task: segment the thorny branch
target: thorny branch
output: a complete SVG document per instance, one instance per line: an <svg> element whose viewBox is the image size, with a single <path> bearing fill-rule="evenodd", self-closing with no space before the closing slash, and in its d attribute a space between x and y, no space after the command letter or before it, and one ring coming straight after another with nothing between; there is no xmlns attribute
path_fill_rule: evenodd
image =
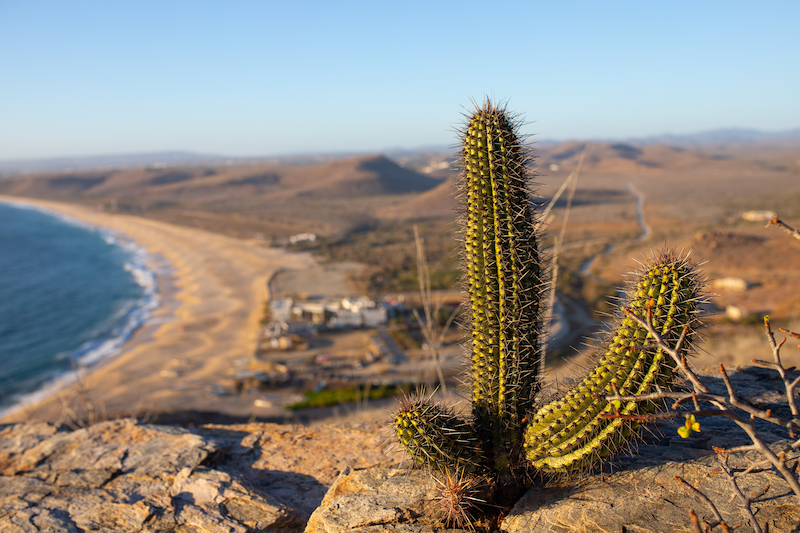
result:
<svg viewBox="0 0 800 533"><path fill-rule="evenodd" d="M792 468L786 463L786 452L800 449L800 438L776 454L761 439L753 424L756 418L787 428L792 439L798 438L795 431L800 431L800 418L795 391L800 383L800 377L793 380L787 375L796 368L786 368L782 363L780 351L787 339L776 342L767 316L764 321L766 333L773 355L774 362L752 360L755 366L776 370L783 382L792 415L791 420L774 416L770 409L762 410L744 401L739 398L723 365L719 366L727 391L727 396L712 394L702 381L691 369L682 350L686 330L674 347L668 346L653 326L650 310L645 320L626 310L626 314L647 330L657 347L671 356L677 367L692 384L692 392L666 392L661 390L650 394L634 396L622 396L615 390L615 394L603 396L608 401L651 401L659 399L674 399L670 411L648 415L622 415L617 408L615 414L605 415L610 418L620 418L643 421L694 416L723 416L732 420L748 434L753 444L725 451L715 448L720 464L756 533L763 531L754 516L751 504L768 491L769 484L759 494L748 497L742 492L737 481L739 477L765 467L775 468L797 496L800 496L800 480L797 473L798 460ZM690 515L697 532L703 533L710 532L718 525L725 532L738 528L727 526L716 507L707 496L684 480L676 476L677 480L688 487L710 506L717 520L713 525L699 520L693 510ZM735 474L728 464L729 453L757 450L767 459L752 464L741 472ZM694 408L689 411L675 411L679 406L691 403ZM711 403L712 409L700 409L699 402ZM785 333L795 338L800 338L800 334L781 329ZM744 418L740 412L750 416Z"/></svg>
<svg viewBox="0 0 800 533"><path fill-rule="evenodd" d="M434 364L442 391L445 397L449 396L443 372L440 348L443 344L448 331L457 315L461 305L457 306L451 313L444 326L438 332L435 323L435 319L442 307L442 302L438 302L434 309L430 278L430 272L425 253L424 240L420 237L417 225L413 226L415 238L417 257L417 266L420 294L423 306L424 320L414 308L414 314L424 336Z"/></svg>
<svg viewBox="0 0 800 533"><path fill-rule="evenodd" d="M684 485L688 488L700 498L708 504L717 520L717 523L713 524L706 524L709 530L712 529L718 525L722 525L723 529L727 529L727 526L719 511L712 501L707 496L685 480L678 476L674 476L676 480ZM695 515L692 520L698 525Z"/></svg>
<svg viewBox="0 0 800 533"><path fill-rule="evenodd" d="M749 473L749 469L737 474L727 463L731 452L715 447L714 450L717 454L717 458L724 474L727 476L734 490L735 495L739 498L755 533L763 533L763 529L758 523L752 510L752 503L767 493L770 487L769 483L760 491L748 497L743 492L738 484L737 478ZM728 526L712 501L701 491L680 477L675 476L676 480L686 486L697 496L708 504L716 518L718 522L710 523L699 520L694 510L690 510L689 515L698 533L712 533L714 528L718 526L725 532L732 531L742 526L742 521L733 526Z"/></svg>
<svg viewBox="0 0 800 533"><path fill-rule="evenodd" d="M614 386L614 394L596 396L610 402L640 402L667 399L675 400L669 411L646 415L622 415L616 407L614 413L600 416L641 421L652 421L662 419L685 417L688 425L694 422L694 416L723 416L733 421L746 432L753 444L725 450L714 448L723 471L730 481L735 494L741 500L744 510L756 533L763 532L752 511L751 504L767 492L769 483L760 493L747 497L738 486L738 478L753 472L774 468L788 484L794 494L800 497L800 459L796 459L793 465L787 464L786 453L800 449L800 413L796 391L800 385L800 376L792 380L788 375L797 368L783 366L780 350L787 341L787 337L777 343L768 318L764 318L767 339L773 355L773 362L752 359L753 366L774 370L780 375L786 394L786 399L792 415L790 419L774 416L770 409L762 410L739 398L724 367L721 363L720 370L727 392L727 396L712 393L688 364L683 348L688 329L684 328L681 337L674 347L668 345L652 324L652 309L648 307L646 320L625 309L625 314L646 329L653 343L633 349L658 347L672 358L679 372L688 379L692 386L691 392L666 392L657 387L657 391L650 394L621 396ZM794 442L775 453L763 441L755 428L756 418L786 428ZM710 499L686 481L676 476L676 480L687 486L702 499L708 503L717 519L715 525L699 520L693 509L689 513L698 533L710 533L717 525L727 532L737 528L742 524L729 528ZM759 451L766 459L751 464L741 472L735 472L728 464L729 454L747 451ZM800 232L781 221L776 215L767 225L776 225L800 241ZM796 339L800 339L800 334L781 328L780 331ZM677 408L690 402L694 410L676 411ZM711 408L701 409L700 402L711 404Z"/></svg>
<svg viewBox="0 0 800 533"><path fill-rule="evenodd" d="M719 462L756 533L763 531L754 516L751 504L768 491L769 484L758 494L748 497L743 493L738 484L738 478L752 472L771 467L778 471L796 495L800 496L800 480L797 473L800 459L792 466L787 464L786 453L800 448L800 439L787 446L776 455L761 439L754 425L756 418L787 428L792 439L797 438L796 431L800 432L800 417L797 406L796 390L800 382L800 377L793 380L787 375L796 368L786 368L782 363L780 351L787 339L776 342L768 317L765 317L765 329L774 358L773 362L753 360L755 366L775 370L780 376L785 388L787 400L792 413L791 419L774 416L770 409L762 410L739 398L723 365L719 365L728 396L712 394L687 363L686 355L682 350L685 339L686 327L675 347L668 346L652 325L652 317L649 309L645 320L626 310L626 314L646 329L655 343L635 349L658 347L672 358L678 368L692 384L693 390L689 392L667 392L660 389L650 394L621 396L614 387L613 395L595 395L610 402L651 401L662 399L675 400L669 411L646 415L623 415L615 408L615 413L601 416L639 421L647 421L694 416L723 416L732 420L748 434L753 444L728 450L716 449ZM676 480L685 485L710 506L717 520L711 524L699 520L694 511L690 511L690 516L698 533L710 533L718 526L724 531L731 531L742 525L728 526L710 499L698 489L677 476ZM735 472L727 465L730 453L759 450L767 459L752 464L741 472ZM687 411L677 411L676 408L689 403L694 409ZM781 329L785 333L800 340L800 334ZM700 402L710 403L712 408L701 409Z"/></svg>

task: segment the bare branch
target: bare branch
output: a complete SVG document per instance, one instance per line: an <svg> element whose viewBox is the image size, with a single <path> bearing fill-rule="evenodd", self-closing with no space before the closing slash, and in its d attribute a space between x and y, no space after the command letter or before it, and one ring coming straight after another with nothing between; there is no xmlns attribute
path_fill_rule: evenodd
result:
<svg viewBox="0 0 800 533"><path fill-rule="evenodd" d="M696 514L693 509L690 509L689 514L692 521L695 527L695 529L696 533L705 533Z"/></svg>
<svg viewBox="0 0 800 533"><path fill-rule="evenodd" d="M797 230L789 226L779 219L777 214L768 222L767 227L771 225L776 225L782 229L790 235L799 240L800 240L800 231Z"/></svg>
<svg viewBox="0 0 800 533"><path fill-rule="evenodd" d="M437 335L434 330L434 315L441 308L438 304L434 313L432 309L432 298L430 278L430 271L427 261L424 246L424 242L420 236L416 223L413 227L417 254L417 267L420 295L422 301L425 318L424 322L415 308L414 314L426 339L443 394L447 397L448 393L441 362L441 355L439 351L440 340L445 334ZM453 317L452 315L448 321L448 329Z"/></svg>
<svg viewBox="0 0 800 533"><path fill-rule="evenodd" d="M691 369L682 355L680 351L686 334L683 334L674 348L666 344L661 335L654 329L650 315L651 311L648 308L648 319L644 320L629 310L624 309L625 314L638 323L648 331L655 341L655 344L665 352L670 355L675 362L678 368L691 382L698 392L707 393L711 393L708 389Z"/></svg>
<svg viewBox="0 0 800 533"><path fill-rule="evenodd" d="M791 410L794 419L800 422L800 409L798 409L794 391L800 381L800 376L793 381L789 381L788 370L782 364L780 352L783 342L777 344L770 326L769 317L765 317L764 321L769 344L772 349L774 360L774 364L773 368L779 373L786 389L787 400ZM781 329L785 332L793 336L800 336L790 331Z"/></svg>
<svg viewBox="0 0 800 533"><path fill-rule="evenodd" d="M727 400L713 397L705 385L689 366L684 355L681 351L681 342L677 343L675 348L668 346L656 329L652 325L650 308L646 321L627 309L625 313L647 330L654 340L656 345L672 357L680 371L690 380L699 399L705 397L705 401L712 403L719 411L695 411L694 414L705 416L724 416L730 419L745 431L752 442L786 481L796 495L800 497L800 480L787 466L784 460L778 457L766 444L755 429L753 419L760 418L786 427L790 430L795 429L800 429L800 422L796 418L792 420L784 420L772 416L770 411L762 411L738 399L726 374L722 368L723 375L729 395ZM736 408L744 411L750 415L750 419L745 419L731 409ZM671 418L693 414L684 412L671 416L664 416L664 418ZM606 415L606 417L613 418L619 415ZM778 359L775 364L780 364Z"/></svg>
<svg viewBox="0 0 800 533"><path fill-rule="evenodd" d="M754 529L755 533L764 533L757 521L752 511L751 504L753 500L762 495L769 489L769 483L760 495L752 499L745 496L739 487L735 476L727 464L729 455L722 450L714 448L717 453L717 458L724 472L730 481L735 493L742 502L743 507Z"/></svg>
<svg viewBox="0 0 800 533"><path fill-rule="evenodd" d="M725 524L724 520L721 515L717 508L711 500L702 492L680 477L678 476L674 476L675 479L687 487L701 499L708 504L718 522L719 523L712 526L712 528L718 525Z"/></svg>
<svg viewBox="0 0 800 533"><path fill-rule="evenodd" d="M555 302L556 287L558 276L558 260L565 235L574 196L577 186L577 181L590 145L586 144L584 149L581 155L576 169L570 176L567 181L572 181L568 197L566 209L559 236L555 243L553 254L552 276L551 283L547 314L545 320L545 324L548 325L552 319ZM542 343L539 374L544 376L546 363L547 344L546 340ZM554 204L555 198L548 207L548 211Z"/></svg>

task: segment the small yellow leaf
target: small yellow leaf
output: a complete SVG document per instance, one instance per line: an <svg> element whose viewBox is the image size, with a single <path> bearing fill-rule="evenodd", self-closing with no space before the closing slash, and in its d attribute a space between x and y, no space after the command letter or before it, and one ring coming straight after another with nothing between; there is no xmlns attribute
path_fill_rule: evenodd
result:
<svg viewBox="0 0 800 533"><path fill-rule="evenodd" d="M688 438L692 431L700 432L700 426L698 422L696 422L694 415L690 415L686 417L685 424L677 430L679 434L682 438Z"/></svg>

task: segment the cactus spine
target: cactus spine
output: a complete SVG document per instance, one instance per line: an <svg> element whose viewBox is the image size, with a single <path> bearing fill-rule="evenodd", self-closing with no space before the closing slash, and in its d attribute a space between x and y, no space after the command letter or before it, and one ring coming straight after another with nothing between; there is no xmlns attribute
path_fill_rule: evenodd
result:
<svg viewBox="0 0 800 533"><path fill-rule="evenodd" d="M527 184L527 151L519 139L517 125L504 109L487 101L471 115L462 133L462 193L465 205L464 236L465 253L464 258L465 282L469 291L472 338L472 438L481 443L480 449L464 440L464 428L470 425L435 406L420 400L412 407L402 405L395 419L395 430L402 446L415 461L430 465L439 471L454 471L479 461L483 470L505 475L521 463L522 419L532 409L539 386L538 373L541 280L537 242ZM433 448L427 439L432 435L440 436L439 446Z"/></svg>
<svg viewBox="0 0 800 533"><path fill-rule="evenodd" d="M614 395L617 390L622 396L646 394L671 385L673 378L674 362L670 356L652 344L652 336L640 325L629 317L623 317L606 351L593 371L565 396L545 405L533 416L525 434L526 455L536 469L550 471L565 471L590 466L604 456L617 450L638 426L637 422L620 418L606 418L601 415L615 413L616 408L621 415L645 414L655 409L654 403L632 402L616 406L595 395ZM664 251L645 270L625 309L645 320L650 313L652 326L669 345L674 345L688 325L687 341L691 342L698 324L697 307L701 285L694 268L685 258L681 259Z"/></svg>

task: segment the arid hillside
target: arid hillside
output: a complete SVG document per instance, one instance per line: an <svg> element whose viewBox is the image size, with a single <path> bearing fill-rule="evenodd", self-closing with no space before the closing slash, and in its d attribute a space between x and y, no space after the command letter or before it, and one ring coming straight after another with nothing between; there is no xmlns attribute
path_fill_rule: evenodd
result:
<svg viewBox="0 0 800 533"><path fill-rule="evenodd" d="M123 212L280 245L291 235L310 231L320 237L311 248L331 260L354 260L370 265L365 271L364 287L377 292L414 287L416 263L412 225L419 223L436 281L443 289L457 279L457 189L451 154L432 151L403 159L405 167L379 154L306 164L252 164L236 166L191 166L87 171L0 179L0 194L78 202L111 212ZM691 250L704 261L710 278L738 277L746 280L747 289L739 293L719 289L714 303L721 314L729 304L741 307L743 314L770 312L788 316L800 315L800 307L789 298L800 286L800 255L780 232L743 218L745 211L762 210L776 212L786 221L800 226L800 144L788 141L756 143L716 144L685 146L594 143L589 147L571 204L565 240L559 254L560 290L599 309L638 257L664 245ZM586 143L568 142L536 148L534 188L541 212L577 165ZM563 194L545 221L544 247L551 247L566 213L567 193Z"/></svg>
<svg viewBox="0 0 800 533"><path fill-rule="evenodd" d="M311 165L254 165L222 167L183 167L90 171L7 178L0 181L0 194L70 201L97 205L100 209L133 213L246 237L260 236L278 238L301 232L329 233L343 230L373 216L373 212L387 201L391 203L434 188L442 181L404 168L381 155L371 155Z"/></svg>

